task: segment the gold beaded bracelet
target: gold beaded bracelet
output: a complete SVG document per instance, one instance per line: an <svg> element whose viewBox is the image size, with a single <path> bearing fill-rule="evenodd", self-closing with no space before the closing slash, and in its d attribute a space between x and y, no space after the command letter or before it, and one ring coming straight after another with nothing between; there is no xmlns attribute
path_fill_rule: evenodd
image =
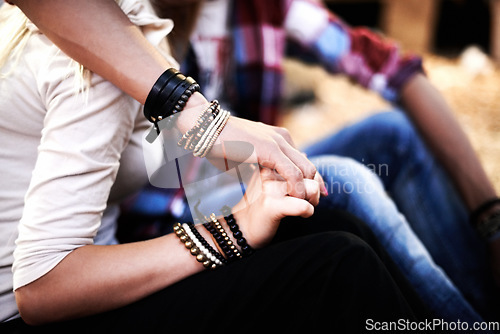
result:
<svg viewBox="0 0 500 334"><path fill-rule="evenodd" d="M180 223L176 223L173 227L174 232L176 235L184 245L196 259L199 262L206 268L212 270L216 269L220 266L215 262L211 260L197 247L195 243L189 236Z"/></svg>

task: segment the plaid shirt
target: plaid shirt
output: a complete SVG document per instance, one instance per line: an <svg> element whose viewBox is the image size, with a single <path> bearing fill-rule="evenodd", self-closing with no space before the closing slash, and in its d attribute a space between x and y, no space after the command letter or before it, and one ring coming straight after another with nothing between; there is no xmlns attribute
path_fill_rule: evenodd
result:
<svg viewBox="0 0 500 334"><path fill-rule="evenodd" d="M237 94L233 106L236 111L245 117L271 124L276 123L282 91L283 73L282 67L286 41L299 45L302 51L313 56L328 72L345 74L364 87L377 91L386 99L397 103L399 90L409 78L418 72L422 72L421 58L410 54L401 54L400 49L395 42L385 39L366 28L351 28L320 3L310 0L233 0L232 26L234 49L234 57L236 64L236 80Z"/></svg>

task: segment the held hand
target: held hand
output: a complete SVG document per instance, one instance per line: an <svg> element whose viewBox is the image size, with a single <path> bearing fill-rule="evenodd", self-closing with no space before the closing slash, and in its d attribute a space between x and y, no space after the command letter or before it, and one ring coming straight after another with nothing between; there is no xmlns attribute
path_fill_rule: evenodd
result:
<svg viewBox="0 0 500 334"><path fill-rule="evenodd" d="M303 199L305 198L304 185L304 179L320 178L315 167L304 154L297 150L288 130L282 128L231 116L219 136L207 157L213 160L222 158L229 161L240 162L257 163L261 166L277 171L286 181L288 186L287 193L292 196ZM193 127L201 111L207 107L208 103L201 94L195 93L188 101L183 112L177 114L177 125L180 132L184 133ZM251 160L248 160L249 156L247 150L231 149L224 149L224 143L239 141L250 145L253 152ZM322 195L327 195L326 190L322 187Z"/></svg>
<svg viewBox="0 0 500 334"><path fill-rule="evenodd" d="M288 186L286 181L273 170L266 168L261 168L260 171L256 171L254 176L247 189L245 198L232 209L242 232L250 246L254 248L261 248L270 242L274 236L279 226L281 219L287 216L293 216L310 217L314 212L314 205L318 204L320 193L320 187L317 181L308 179L303 180L304 187L303 190L305 199L301 199L287 195L288 191Z"/></svg>
<svg viewBox="0 0 500 334"><path fill-rule="evenodd" d="M248 162L257 163L261 166L274 170L286 180L287 187L286 194L301 199L306 198L304 179L312 179L316 177L316 167L301 152L297 150L287 130L279 127L276 127L257 122L250 121L236 117L231 117L226 126L220 135L218 143L226 141L242 141L252 145L255 152L256 161L246 161ZM237 150L222 152L221 145L215 145L209 156L222 157L226 154L225 158L235 161L244 161L248 156L238 156Z"/></svg>

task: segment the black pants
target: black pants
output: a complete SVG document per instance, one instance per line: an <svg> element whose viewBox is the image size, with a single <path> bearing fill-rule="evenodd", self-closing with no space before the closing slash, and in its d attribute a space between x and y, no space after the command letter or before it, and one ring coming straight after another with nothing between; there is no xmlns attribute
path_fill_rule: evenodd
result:
<svg viewBox="0 0 500 334"><path fill-rule="evenodd" d="M153 332L170 333L204 333L221 330L237 333L252 333L275 330L281 333L310 333L327 331L327 333L353 333L366 332L367 321L396 321L400 319L416 320L428 314L408 284L385 254L364 224L351 216L341 212L318 213L311 219L304 220L290 218L283 221L273 244L244 259L214 271L201 272L128 306L95 316L37 328L28 327L20 320L10 323L11 332L30 333L45 330L56 332L94 332L117 333L132 332L149 333Z"/></svg>

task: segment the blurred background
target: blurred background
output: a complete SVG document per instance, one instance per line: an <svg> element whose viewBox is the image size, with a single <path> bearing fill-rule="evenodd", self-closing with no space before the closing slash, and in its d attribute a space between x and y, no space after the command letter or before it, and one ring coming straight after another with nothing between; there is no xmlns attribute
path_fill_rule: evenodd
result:
<svg viewBox="0 0 500 334"><path fill-rule="evenodd" d="M500 194L500 0L325 0L328 7L350 25L356 26L361 25L368 26L393 39L397 40L404 49L421 54L424 60L424 67L429 78L442 93L455 112L456 116L468 135L496 188ZM344 77L330 75L318 67L306 65L289 58L285 64L287 105L280 123L289 129L297 144L302 145L322 137L335 130L377 111L387 110L390 106L375 94L354 85Z"/></svg>

